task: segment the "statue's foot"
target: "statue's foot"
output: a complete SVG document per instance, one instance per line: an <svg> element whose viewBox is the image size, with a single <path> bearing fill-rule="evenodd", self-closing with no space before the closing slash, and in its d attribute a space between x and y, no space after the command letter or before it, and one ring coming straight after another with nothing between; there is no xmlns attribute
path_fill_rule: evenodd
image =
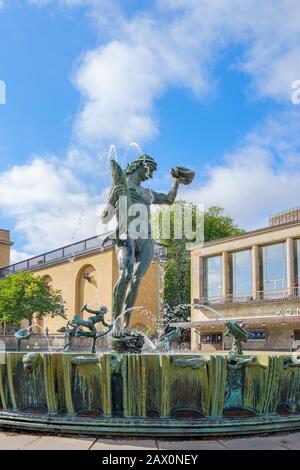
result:
<svg viewBox="0 0 300 470"><path fill-rule="evenodd" d="M120 321L119 319L116 319L113 325L112 332L112 336L115 338L120 338L124 336L124 332L121 326Z"/></svg>

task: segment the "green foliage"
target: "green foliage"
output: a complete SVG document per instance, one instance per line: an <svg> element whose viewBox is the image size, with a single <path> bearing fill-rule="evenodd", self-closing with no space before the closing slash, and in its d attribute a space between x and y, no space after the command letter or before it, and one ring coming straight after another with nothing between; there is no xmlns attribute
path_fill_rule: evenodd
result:
<svg viewBox="0 0 300 470"><path fill-rule="evenodd" d="M181 239L174 238L174 211L179 207L183 208L187 203L183 201L178 201L171 208L170 239L161 236L164 221L163 210L168 211L169 208L163 209L161 213L154 218L154 229L157 233L158 227L160 235L158 241L166 245L168 249L167 259L165 269L165 300L170 307L175 307L182 304L190 304L191 273L190 275L190 254L186 247L187 243L195 242L195 240L187 240L184 235ZM224 209L214 206L208 209L204 214L204 242L241 234L243 231L234 224L233 219L229 216L224 214ZM185 321L189 319L189 315L190 309L184 308L176 311L179 311L178 319ZM196 206L193 206L192 217L194 229L196 222Z"/></svg>
<svg viewBox="0 0 300 470"><path fill-rule="evenodd" d="M65 317L64 310L64 302L61 296L61 292L57 290L49 290L42 277L33 274L28 272L20 272L20 273L7 276L0 280L0 321L4 323L18 323L27 318L32 325L32 318L34 313L40 319L48 315L57 315Z"/></svg>
<svg viewBox="0 0 300 470"><path fill-rule="evenodd" d="M217 206L212 206L205 212L204 217L204 241L206 242L223 238L230 236L239 235L246 232L235 225L233 219L229 216L224 214L224 209Z"/></svg>

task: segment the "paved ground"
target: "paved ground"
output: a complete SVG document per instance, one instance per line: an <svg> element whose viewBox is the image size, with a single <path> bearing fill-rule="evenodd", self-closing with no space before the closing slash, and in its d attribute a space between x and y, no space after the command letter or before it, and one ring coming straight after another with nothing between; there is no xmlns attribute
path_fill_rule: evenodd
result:
<svg viewBox="0 0 300 470"><path fill-rule="evenodd" d="M267 436L209 440L195 440L139 439L99 438L84 436L73 436L67 437L63 436L19 433L0 430L0 450L109 450L205 450L300 450L300 432L285 434L276 434Z"/></svg>

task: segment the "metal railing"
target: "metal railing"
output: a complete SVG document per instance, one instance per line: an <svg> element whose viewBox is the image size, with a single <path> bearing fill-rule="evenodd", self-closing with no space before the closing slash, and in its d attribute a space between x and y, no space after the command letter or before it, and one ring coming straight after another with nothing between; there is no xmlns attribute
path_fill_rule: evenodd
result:
<svg viewBox="0 0 300 470"><path fill-rule="evenodd" d="M257 291L251 295L242 295L228 294L223 296L207 297L203 297L199 299L194 299L194 304L211 305L220 305L225 306L228 304L239 304L258 303L275 302L287 300L300 300L300 288L296 287L292 289L286 289L272 290L262 291L264 290Z"/></svg>
<svg viewBox="0 0 300 470"><path fill-rule="evenodd" d="M47 252L42 254L0 269L0 279L10 274L14 274L23 271L33 270L41 266L57 261L67 259L71 261L77 256L95 250L100 250L103 246L103 241L109 236L111 232L98 236L92 237L88 239L68 245L58 249ZM167 250L165 246L159 244L155 244L154 251L154 259L162 259L166 257L166 252ZM113 245L113 240L108 239L105 243L104 247L106 248Z"/></svg>
<svg viewBox="0 0 300 470"><path fill-rule="evenodd" d="M59 260L68 259L72 260L76 256L94 250L101 249L104 240L107 234L99 236L93 237L88 239L68 245L58 249L47 252L42 254L0 269L0 277L4 277L9 274L13 274L22 271L26 271L37 268L42 265L45 265L49 263L54 262ZM112 245L112 240L105 243L105 247Z"/></svg>

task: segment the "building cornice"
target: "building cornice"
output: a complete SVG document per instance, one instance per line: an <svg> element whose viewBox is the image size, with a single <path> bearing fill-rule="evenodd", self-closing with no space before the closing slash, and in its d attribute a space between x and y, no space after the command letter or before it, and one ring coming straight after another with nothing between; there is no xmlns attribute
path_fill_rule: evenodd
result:
<svg viewBox="0 0 300 470"><path fill-rule="evenodd" d="M230 243L238 241L244 241L250 238L259 237L265 234L276 233L284 230L289 231L287 230L295 231L292 229L299 228L299 237L300 235L300 222L295 222L291 223L282 224L274 226L266 227L243 233L239 235L226 237L219 239L210 241L203 244L199 243L197 244L193 244L189 246L189 251L193 251L199 249L203 249L216 246L223 245L227 243Z"/></svg>

